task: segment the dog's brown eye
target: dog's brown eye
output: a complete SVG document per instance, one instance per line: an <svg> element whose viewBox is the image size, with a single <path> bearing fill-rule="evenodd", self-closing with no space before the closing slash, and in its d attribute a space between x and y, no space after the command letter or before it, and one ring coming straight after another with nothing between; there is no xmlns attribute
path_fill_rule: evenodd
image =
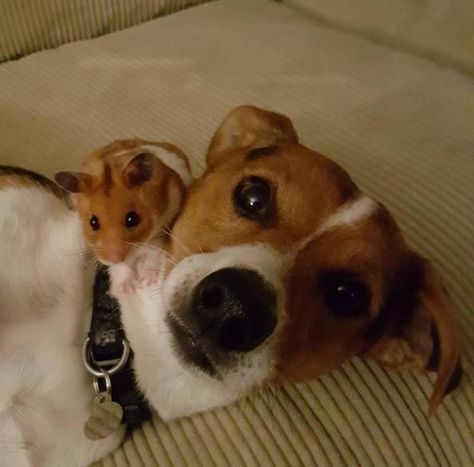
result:
<svg viewBox="0 0 474 467"><path fill-rule="evenodd" d="M125 225L127 228L131 228L135 227L139 224L140 220L139 216L135 211L131 211L126 214L125 219Z"/></svg>
<svg viewBox="0 0 474 467"><path fill-rule="evenodd" d="M97 231L99 228L100 230L100 224L98 219L96 215L91 216L91 217L89 222L92 229L92 230Z"/></svg>
<svg viewBox="0 0 474 467"><path fill-rule="evenodd" d="M268 217L272 208L272 191L268 182L259 177L251 176L241 181L237 186L234 192L234 203L240 213L247 217L255 219L263 219Z"/></svg>
<svg viewBox="0 0 474 467"><path fill-rule="evenodd" d="M365 284L363 284L357 276L348 271L324 271L319 278L319 284L323 299L330 312L336 317L345 318L349 318L358 316L367 312L369 304L369 291Z"/></svg>

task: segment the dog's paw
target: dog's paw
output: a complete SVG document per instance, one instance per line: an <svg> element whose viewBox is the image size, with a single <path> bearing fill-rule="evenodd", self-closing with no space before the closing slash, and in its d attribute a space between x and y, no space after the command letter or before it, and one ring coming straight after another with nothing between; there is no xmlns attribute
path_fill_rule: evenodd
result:
<svg viewBox="0 0 474 467"><path fill-rule="evenodd" d="M418 354L411 349L410 345L405 340L393 338L393 339L387 341L380 352L379 361L385 366L392 369L401 370L412 370L423 371L426 365L426 361Z"/></svg>

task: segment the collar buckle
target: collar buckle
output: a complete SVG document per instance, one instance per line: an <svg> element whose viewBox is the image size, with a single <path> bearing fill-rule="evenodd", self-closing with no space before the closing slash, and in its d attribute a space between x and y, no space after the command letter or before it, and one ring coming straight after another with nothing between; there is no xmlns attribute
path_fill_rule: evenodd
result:
<svg viewBox="0 0 474 467"><path fill-rule="evenodd" d="M130 345L127 339L122 338L122 353L119 359L107 360L98 362L94 357L91 349L90 336L85 338L82 348L82 357L85 367L90 374L97 378L103 377L104 372L103 368L107 366L112 366L105 371L111 376L119 372L127 363L130 353Z"/></svg>

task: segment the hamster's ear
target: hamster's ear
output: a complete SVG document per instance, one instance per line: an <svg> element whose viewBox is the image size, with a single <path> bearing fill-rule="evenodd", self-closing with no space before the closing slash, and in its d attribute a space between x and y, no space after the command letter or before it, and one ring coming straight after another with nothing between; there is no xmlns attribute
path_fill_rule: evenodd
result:
<svg viewBox="0 0 474 467"><path fill-rule="evenodd" d="M458 334L445 292L432 265L427 261L414 253L410 252L398 272L385 300L386 303L382 311L377 338L368 349L365 355L377 361L381 366L396 370L409 369L437 372L437 377L429 403L429 415L432 415L443 398L459 384L462 373L459 356L460 352Z"/></svg>
<svg viewBox="0 0 474 467"><path fill-rule="evenodd" d="M54 178L56 183L69 193L77 194L78 193L84 193L92 189L93 181L93 177L89 174L74 172L69 172L63 171L55 174Z"/></svg>
<svg viewBox="0 0 474 467"><path fill-rule="evenodd" d="M247 105L238 107L232 110L224 119L215 133L210 143L207 153L207 163L209 167L218 161L230 151L244 148L250 150L258 148L265 148L298 143L298 137L290 119L283 115Z"/></svg>
<svg viewBox="0 0 474 467"><path fill-rule="evenodd" d="M128 161L123 170L123 176L126 185L130 188L140 185L152 179L155 173L157 163L157 159L153 154L146 152L137 155Z"/></svg>

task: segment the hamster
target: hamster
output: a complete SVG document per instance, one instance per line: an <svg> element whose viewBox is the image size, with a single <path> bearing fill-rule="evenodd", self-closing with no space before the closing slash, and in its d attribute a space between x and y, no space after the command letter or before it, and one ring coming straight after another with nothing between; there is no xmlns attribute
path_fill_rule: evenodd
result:
<svg viewBox="0 0 474 467"><path fill-rule="evenodd" d="M185 196L186 189L192 180L189 163L183 152L174 145L133 139L116 141L91 153L84 159L79 172L58 172L55 176L55 182L69 193L72 206L78 211L85 239L92 249L97 259L103 264L114 268L114 278L117 278L121 292L127 293L133 291L136 284L145 282L150 285L158 279L159 265L164 259L164 253L160 254L160 249L149 246L150 242L159 241L158 246L163 246L165 229L171 224L179 212Z"/></svg>

